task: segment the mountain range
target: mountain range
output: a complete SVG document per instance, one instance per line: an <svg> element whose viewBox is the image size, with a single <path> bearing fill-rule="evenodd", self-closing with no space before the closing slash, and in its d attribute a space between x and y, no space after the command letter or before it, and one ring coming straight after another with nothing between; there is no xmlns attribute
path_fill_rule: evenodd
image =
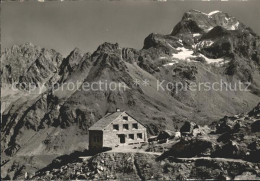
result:
<svg viewBox="0 0 260 181"><path fill-rule="evenodd" d="M221 11L214 11L208 14L195 10L186 11L181 20L168 35L152 33L145 38L143 48L139 50L132 48L125 48L116 43L105 42L92 53L85 53L76 47L66 58L54 50L39 47L30 43L15 45L3 51L1 58L1 76L2 80L1 103L2 124L1 129L2 173L10 172L11 167L22 168L21 163L25 160L32 164L25 168L34 170L41 168L58 155L70 153L76 150L83 150L87 148L88 142L88 128L107 113L112 112L119 108L128 112L147 126L149 135L154 135L165 129L175 130L186 121L192 121L201 125L208 125L224 117L247 112L254 108L260 101L260 37L249 27L235 18ZM248 91L238 91L228 90L220 91L210 90L206 91L192 90L191 85L206 82L213 83L222 81L233 85L241 81L245 89L249 81L250 84ZM70 89L68 84L80 82L80 88L86 83L93 83L100 81L110 83L123 84L128 88L124 91L118 90L94 90ZM170 85L174 85L169 89L158 89L158 81ZM178 90L174 83L181 83L187 85L187 90ZM63 89L50 89L54 84L65 85ZM29 85L33 84L36 87L32 93Z"/></svg>

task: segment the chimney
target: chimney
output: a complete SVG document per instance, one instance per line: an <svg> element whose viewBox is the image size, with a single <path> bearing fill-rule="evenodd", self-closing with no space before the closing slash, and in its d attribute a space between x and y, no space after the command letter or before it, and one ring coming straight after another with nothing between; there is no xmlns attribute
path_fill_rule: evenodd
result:
<svg viewBox="0 0 260 181"><path fill-rule="evenodd" d="M116 112L120 112L120 109L118 108L116 108Z"/></svg>

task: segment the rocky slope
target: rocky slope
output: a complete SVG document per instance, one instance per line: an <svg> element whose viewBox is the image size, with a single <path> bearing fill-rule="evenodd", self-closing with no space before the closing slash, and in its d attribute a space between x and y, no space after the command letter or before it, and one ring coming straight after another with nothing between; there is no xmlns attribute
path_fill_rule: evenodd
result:
<svg viewBox="0 0 260 181"><path fill-rule="evenodd" d="M62 61L62 55L54 50L48 50L34 45L30 43L27 43L19 46L15 45L10 48L11 49L7 49L3 52L2 59L2 66L1 75L3 84L22 83L26 84L27 83L33 83L37 86L47 83L59 70L60 65Z"/></svg>
<svg viewBox="0 0 260 181"><path fill-rule="evenodd" d="M259 142L260 138L259 124L260 108L260 103L254 109L246 114L241 114L233 116L226 116L218 121L213 123L210 127L206 126L199 126L194 123L186 122L180 129L180 133L182 134L182 138L171 146L169 146L161 157L162 158L170 156L179 157L189 158L194 157L207 157L230 158L246 160L252 162L260 162L257 156L260 152ZM151 146L148 150L153 150Z"/></svg>
<svg viewBox="0 0 260 181"><path fill-rule="evenodd" d="M63 154L82 149L87 147L87 133L90 126L108 112L114 111L118 107L127 111L147 126L149 134L156 134L161 130L168 129L173 130L187 120L202 124L208 124L226 115L230 116L236 114L249 111L260 101L259 92L259 55L260 51L259 38L251 29L235 18L221 12L207 14L194 10L185 13L181 21L174 28L170 35L151 34L145 38L143 49L121 48L117 43L102 43L94 53L85 53L76 48L64 59L56 50L49 50L27 43L19 46L15 45L4 51L1 59L2 67L1 72L2 84L1 99L2 107L1 148L4 159L9 162L1 167L6 172L12 167L14 160L19 160L17 157ZM250 81L251 85L249 91L234 91L230 90L220 91L211 90L207 91L192 90L192 83L208 82L212 83L221 81L225 81L233 85L239 81L245 82ZM109 83L114 82L117 88L122 85L126 87L125 91L117 90L82 90L84 83L93 83L97 81L101 81ZM187 86L187 90L180 90L173 84L180 82ZM62 85L63 89L50 89L51 84ZM26 83L22 86L15 86L15 90L11 88L12 83ZM72 83L78 84L79 89L72 89L68 86ZM164 81L163 88L158 90L158 81ZM37 86L33 91L27 86L31 83ZM171 83L169 89L165 89L167 83ZM44 167L48 163L44 163L37 168ZM139 85L135 84L136 80L140 80ZM149 81L145 85L143 80Z"/></svg>

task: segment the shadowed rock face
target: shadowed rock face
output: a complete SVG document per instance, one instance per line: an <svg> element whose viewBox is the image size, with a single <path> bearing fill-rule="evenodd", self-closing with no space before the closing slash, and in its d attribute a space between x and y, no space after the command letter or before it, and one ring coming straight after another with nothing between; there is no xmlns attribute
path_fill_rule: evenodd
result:
<svg viewBox="0 0 260 181"><path fill-rule="evenodd" d="M59 71L59 67L62 61L62 57L60 53L59 53L54 50L49 50L35 46L30 43L27 43L19 46L15 45L11 48L6 50L3 54L1 59L2 65L2 73L1 75L2 79L2 83L33 83L37 85L41 84L45 84L47 82Z"/></svg>
<svg viewBox="0 0 260 181"><path fill-rule="evenodd" d="M3 152L10 160L8 156L23 155L62 154L86 147L88 128L108 112L112 112L119 107L128 112L147 126L149 134L156 134L165 129L174 130L175 125L180 125L187 120L202 124L208 124L226 115L231 115L251 110L260 101L259 94L260 79L259 70L259 37L250 29L234 18L224 13L216 13L209 16L197 11L190 11L185 13L180 23L177 24L170 35L150 34L144 41L144 47L140 50L120 47L117 43L102 43L94 53L84 53L76 47L66 58L62 58L61 54L53 50L48 50L31 44L15 45L4 52L1 60L2 64L1 75L3 83L8 85L2 92L2 100L6 105L2 111L3 115L1 131L2 137L1 143ZM45 89L34 94L30 94L20 89L13 91L9 86L14 82L22 82L49 85L56 83L63 84L80 81L79 88L84 83L92 83L98 81L114 82L118 85L124 83L127 87L126 91L95 91L71 90L65 86L63 90L50 91ZM230 83L238 81L252 81L250 91L246 92L222 91L191 91L189 85L193 83L206 82L218 82L222 79ZM172 86L170 90L157 90L157 80L164 80L171 83L181 82L188 85L188 91L176 91L178 86ZM219 58L226 61L214 64L209 62ZM149 80L149 85L143 85L142 80ZM141 85L133 84L135 80L141 80Z"/></svg>

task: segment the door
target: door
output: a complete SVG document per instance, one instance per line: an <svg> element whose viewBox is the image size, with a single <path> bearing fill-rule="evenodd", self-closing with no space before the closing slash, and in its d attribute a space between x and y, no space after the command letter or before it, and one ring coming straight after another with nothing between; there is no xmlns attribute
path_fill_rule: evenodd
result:
<svg viewBox="0 0 260 181"><path fill-rule="evenodd" d="M120 143L125 143L125 135L123 134L119 134L118 136L120 140Z"/></svg>

